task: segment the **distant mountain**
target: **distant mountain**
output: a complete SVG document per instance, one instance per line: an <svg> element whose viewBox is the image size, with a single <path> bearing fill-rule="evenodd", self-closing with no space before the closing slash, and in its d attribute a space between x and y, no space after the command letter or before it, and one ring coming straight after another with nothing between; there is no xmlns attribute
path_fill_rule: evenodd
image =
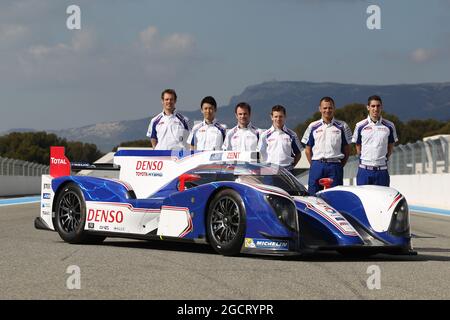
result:
<svg viewBox="0 0 450 320"><path fill-rule="evenodd" d="M118 145L122 142L128 141L132 141L146 138L146 133L150 118L143 118L145 119L110 122L105 122L92 125L82 126L84 127L48 131L56 134L57 136L66 138L68 140L87 142L96 144L99 149L104 152L109 152L113 147Z"/></svg>
<svg viewBox="0 0 450 320"><path fill-rule="evenodd" d="M4 132L1 132L0 135L6 135L13 132L36 132L37 130L29 128L12 128L14 129L10 129Z"/></svg>
<svg viewBox="0 0 450 320"><path fill-rule="evenodd" d="M304 121L317 111L320 98L324 96L331 96L335 100L337 108L356 102L365 104L370 95L377 94L382 97L385 111L398 116L402 122L414 119L425 119L450 120L450 83L438 83L391 85L361 85L330 83L319 83L288 81L273 81L247 87L240 95L232 97L228 105L218 108L217 118L231 129L235 124L234 107L239 102L244 101L249 103L252 107L252 121L257 127L266 128L271 126L270 115L271 107L276 104L284 105L287 109L287 125L292 128ZM103 151L110 151L112 147L119 144L120 142L145 139L150 117L142 119L114 122L108 122L77 128L54 131L57 135L72 140L94 143ZM182 106L179 106L181 112L192 120L202 120L200 111L183 112Z"/></svg>
<svg viewBox="0 0 450 320"><path fill-rule="evenodd" d="M251 104L253 112L252 121L257 125L263 127L270 126L270 110L273 105L280 104L287 108L288 118L288 126L293 127L305 120L318 110L319 100L324 96L331 96L335 100L337 108L356 102L366 104L369 96L377 94L382 97L385 111L396 115L403 121L414 119L420 119L433 118L439 120L450 120L450 83L399 85L378 86L374 85L359 85L332 83L286 82L268 82L248 87L238 96L232 97L229 105L220 109L219 117L223 119L222 114L233 115L235 105L241 101L246 101Z"/></svg>

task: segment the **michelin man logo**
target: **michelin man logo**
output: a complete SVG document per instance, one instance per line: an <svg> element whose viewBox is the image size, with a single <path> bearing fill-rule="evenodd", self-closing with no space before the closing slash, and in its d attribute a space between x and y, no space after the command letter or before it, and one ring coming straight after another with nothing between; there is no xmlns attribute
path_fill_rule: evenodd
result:
<svg viewBox="0 0 450 320"><path fill-rule="evenodd" d="M256 246L252 238L246 238L245 241L245 247L248 248L256 248Z"/></svg>

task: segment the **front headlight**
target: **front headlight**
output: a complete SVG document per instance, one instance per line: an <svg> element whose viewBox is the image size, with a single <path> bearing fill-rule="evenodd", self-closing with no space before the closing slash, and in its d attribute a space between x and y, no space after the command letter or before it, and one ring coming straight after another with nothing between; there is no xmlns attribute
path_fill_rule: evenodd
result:
<svg viewBox="0 0 450 320"><path fill-rule="evenodd" d="M399 236L410 236L409 210L408 205L405 199L402 199L397 205L393 213L390 224L389 228L389 232L394 235Z"/></svg>
<svg viewBox="0 0 450 320"><path fill-rule="evenodd" d="M270 205L273 209L278 218L289 230L294 231L298 231L297 212L295 205L293 202L286 198L273 195L272 194L264 196Z"/></svg>

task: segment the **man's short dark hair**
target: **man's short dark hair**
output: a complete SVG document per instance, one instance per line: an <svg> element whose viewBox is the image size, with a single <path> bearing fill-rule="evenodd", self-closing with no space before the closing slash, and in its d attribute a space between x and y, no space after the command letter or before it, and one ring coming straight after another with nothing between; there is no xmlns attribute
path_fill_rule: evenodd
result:
<svg viewBox="0 0 450 320"><path fill-rule="evenodd" d="M202 109L203 104L206 103L212 105L214 108L214 110L217 110L217 104L215 99L213 99L215 98L211 96L207 96L203 98L200 105L201 109Z"/></svg>
<svg viewBox="0 0 450 320"><path fill-rule="evenodd" d="M237 104L235 108L235 114L237 113L237 109L240 108L248 109L247 110L250 115L251 113L251 107L248 103L244 102L241 102Z"/></svg>
<svg viewBox="0 0 450 320"><path fill-rule="evenodd" d="M368 98L368 102L367 105L369 106L371 101L373 100L381 102L379 103L382 104L382 100L380 96L376 95L373 95Z"/></svg>
<svg viewBox="0 0 450 320"><path fill-rule="evenodd" d="M164 98L164 94L169 94L174 96L176 102L177 100L177 95L174 89L165 89L161 94L161 98L162 100Z"/></svg>
<svg viewBox="0 0 450 320"><path fill-rule="evenodd" d="M324 96L326 97L322 97L320 100L319 104L321 104L324 100L324 102L328 102L332 103L333 106L335 106L335 102L334 102L333 98L332 98L328 96Z"/></svg>
<svg viewBox="0 0 450 320"><path fill-rule="evenodd" d="M286 117L286 110L284 106L280 105L276 105L272 107L271 115L273 115L273 112L283 112L283 113Z"/></svg>

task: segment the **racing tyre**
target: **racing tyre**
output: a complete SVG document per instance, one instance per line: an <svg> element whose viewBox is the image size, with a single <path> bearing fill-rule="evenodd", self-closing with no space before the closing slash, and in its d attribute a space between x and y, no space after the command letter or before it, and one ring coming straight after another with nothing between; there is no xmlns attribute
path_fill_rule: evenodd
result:
<svg viewBox="0 0 450 320"><path fill-rule="evenodd" d="M209 242L215 250L217 252L223 255L230 256L239 254L245 237L246 221L246 213L244 204L239 194L235 191L231 189L226 189L217 193L212 200L208 208L206 227L206 231Z"/></svg>
<svg viewBox="0 0 450 320"><path fill-rule="evenodd" d="M100 243L107 237L90 235L84 230L86 219L86 207L83 194L82 193L77 185L73 183L68 183L63 189L56 198L55 209L54 225L61 238L65 241L73 244L86 243Z"/></svg>

